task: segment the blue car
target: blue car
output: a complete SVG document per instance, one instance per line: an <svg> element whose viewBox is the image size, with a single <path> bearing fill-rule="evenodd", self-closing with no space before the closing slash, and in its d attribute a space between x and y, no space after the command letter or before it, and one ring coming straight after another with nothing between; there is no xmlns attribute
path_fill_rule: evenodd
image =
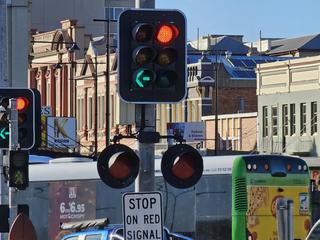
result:
<svg viewBox="0 0 320 240"><path fill-rule="evenodd" d="M95 220L80 222L68 223L64 223L60 226L62 230L75 230L75 232L66 235L61 238L61 240L124 240L123 233L124 233L123 229L123 225L119 224L108 224L108 219L98 219L100 220ZM192 240L192 238L187 237L180 234L174 233L170 233L168 229L164 228L163 240Z"/></svg>

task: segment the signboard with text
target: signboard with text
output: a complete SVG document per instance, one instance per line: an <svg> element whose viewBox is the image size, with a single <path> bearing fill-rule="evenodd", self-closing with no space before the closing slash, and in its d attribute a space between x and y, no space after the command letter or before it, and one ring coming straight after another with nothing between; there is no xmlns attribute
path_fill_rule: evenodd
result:
<svg viewBox="0 0 320 240"><path fill-rule="evenodd" d="M57 236L60 230L59 227L61 222L69 222L86 220L91 219L95 219L96 215L96 184L91 181L86 182L80 181L62 181L57 182L49 182L49 191L48 195L49 201L49 205L48 226L50 226L48 229L48 239L56 239L55 237Z"/></svg>
<svg viewBox="0 0 320 240"><path fill-rule="evenodd" d="M204 122L178 122L174 123L167 123L167 131L168 135L174 135L178 133L179 134L187 141L204 141L205 137L205 127Z"/></svg>
<svg viewBox="0 0 320 240"><path fill-rule="evenodd" d="M47 146L53 148L75 148L76 146L76 119L74 118L62 117L48 117L47 120Z"/></svg>
<svg viewBox="0 0 320 240"><path fill-rule="evenodd" d="M162 196L160 192L142 192L140 193L125 193L123 196L123 211L124 233L124 239L129 240L139 239L140 240L163 240L163 230L162 207Z"/></svg>

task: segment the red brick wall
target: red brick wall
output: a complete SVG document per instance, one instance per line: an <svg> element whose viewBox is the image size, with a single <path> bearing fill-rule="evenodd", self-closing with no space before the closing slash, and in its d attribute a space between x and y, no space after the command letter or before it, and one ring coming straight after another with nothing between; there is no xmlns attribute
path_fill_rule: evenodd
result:
<svg viewBox="0 0 320 240"><path fill-rule="evenodd" d="M240 105L240 98L243 97L244 99L244 111L242 112L257 112L257 103L256 88L249 88L245 87L247 88L219 88L218 94L219 114L223 114L238 113ZM215 106L213 106L214 111L215 113Z"/></svg>

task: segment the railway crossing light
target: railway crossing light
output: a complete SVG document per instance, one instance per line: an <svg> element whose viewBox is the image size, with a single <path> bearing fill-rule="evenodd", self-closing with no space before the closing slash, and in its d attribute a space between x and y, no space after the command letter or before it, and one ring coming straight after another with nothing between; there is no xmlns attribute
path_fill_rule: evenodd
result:
<svg viewBox="0 0 320 240"><path fill-rule="evenodd" d="M10 149L9 154L9 187L14 187L20 190L23 190L27 188L29 183L29 155L28 151L16 150L18 151L11 151Z"/></svg>
<svg viewBox="0 0 320 240"><path fill-rule="evenodd" d="M119 79L118 90L121 97L124 101L135 103L150 103L173 102L178 102L184 98L186 94L186 22L185 17L180 11L172 10L135 10L131 9L123 12L119 18L119 64L118 73Z"/></svg>
<svg viewBox="0 0 320 240"><path fill-rule="evenodd" d="M9 149L9 117L10 111L4 112L4 111L8 110L8 103L10 98L14 98L17 100L18 120L18 141L22 150L28 150L34 147L36 140L40 138L40 133L39 129L40 123L40 101L39 94L37 90L27 89L1 88L0 91L0 148L5 149Z"/></svg>
<svg viewBox="0 0 320 240"><path fill-rule="evenodd" d="M201 156L198 151L189 145L183 144L178 144L171 147L164 153L161 163L161 168L162 174L164 178L168 183L174 187L179 188L188 188L196 184L201 177L203 172L203 160Z"/></svg>
<svg viewBox="0 0 320 240"><path fill-rule="evenodd" d="M140 160L133 150L126 146L121 144L113 144L104 149L99 156L97 163L97 167L98 173L102 181L107 185L113 188L124 188L128 186L134 182L139 172L139 164Z"/></svg>

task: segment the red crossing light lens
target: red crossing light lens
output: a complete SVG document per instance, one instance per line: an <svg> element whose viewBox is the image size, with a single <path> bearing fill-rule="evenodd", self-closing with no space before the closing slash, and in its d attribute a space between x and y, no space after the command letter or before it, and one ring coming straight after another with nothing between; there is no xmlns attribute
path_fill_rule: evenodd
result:
<svg viewBox="0 0 320 240"><path fill-rule="evenodd" d="M131 172L131 162L127 155L123 152L119 152L113 156L109 163L109 171L110 175L114 177L115 179L122 180L130 176Z"/></svg>
<svg viewBox="0 0 320 240"><path fill-rule="evenodd" d="M156 36L157 41L162 45L167 45L169 44L178 36L179 32L177 28L175 26L167 24L163 24L165 25L161 25L158 29Z"/></svg>
<svg viewBox="0 0 320 240"><path fill-rule="evenodd" d="M22 97L18 97L20 98L17 98L16 102L17 108L18 111L22 111L26 109L28 107L29 103L29 102L26 98Z"/></svg>
<svg viewBox="0 0 320 240"><path fill-rule="evenodd" d="M192 157L192 156L186 153L184 154L183 154L174 161L174 164L172 168L172 171L175 176L181 179L187 179L193 176L195 172L195 165L196 165L194 161L195 161Z"/></svg>

